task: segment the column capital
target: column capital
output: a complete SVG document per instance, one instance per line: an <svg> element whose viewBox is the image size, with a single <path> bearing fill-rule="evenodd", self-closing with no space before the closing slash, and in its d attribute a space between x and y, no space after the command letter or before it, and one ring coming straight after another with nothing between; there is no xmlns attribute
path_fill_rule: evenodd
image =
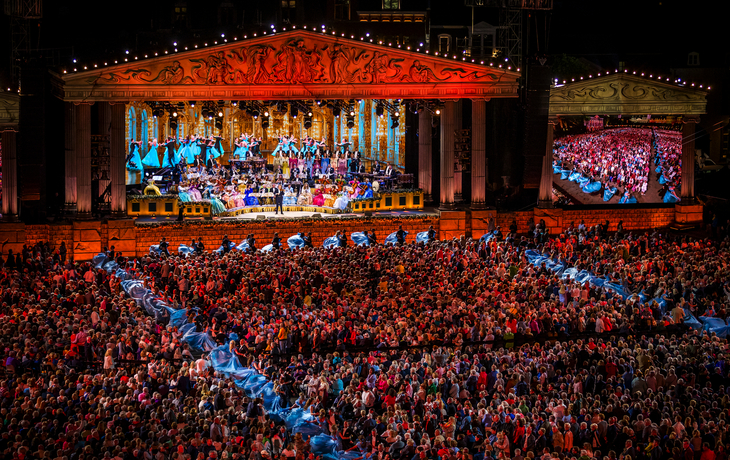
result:
<svg viewBox="0 0 730 460"><path fill-rule="evenodd" d="M554 116L549 116L548 119L548 124L555 125L558 123L558 118L560 117Z"/></svg>
<svg viewBox="0 0 730 460"><path fill-rule="evenodd" d="M700 116L696 115L692 115L686 116L685 114L682 119L682 123L687 124L692 123L696 124L700 122Z"/></svg>
<svg viewBox="0 0 730 460"><path fill-rule="evenodd" d="M94 101L75 101L72 103L76 106L87 105L89 106L94 105Z"/></svg>
<svg viewBox="0 0 730 460"><path fill-rule="evenodd" d="M492 99L490 98L470 98L472 102L488 102Z"/></svg>
<svg viewBox="0 0 730 460"><path fill-rule="evenodd" d="M0 127L0 133L5 132L11 132L18 133L19 131L20 130L16 127L12 126L8 126L4 127Z"/></svg>

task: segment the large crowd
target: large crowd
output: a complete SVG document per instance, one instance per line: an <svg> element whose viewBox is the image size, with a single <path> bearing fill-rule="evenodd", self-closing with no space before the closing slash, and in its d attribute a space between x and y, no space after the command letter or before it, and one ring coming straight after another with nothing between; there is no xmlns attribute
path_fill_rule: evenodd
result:
<svg viewBox="0 0 730 460"><path fill-rule="evenodd" d="M679 195L674 189L679 185L681 162L681 133L668 130L656 130L637 128L615 128L578 135L565 136L555 141L554 148L554 171L561 175L561 179L569 179L577 182L585 193L594 193L603 189L604 202L615 196L619 197L620 202L636 202L637 197L646 195L649 187L651 169L655 169L660 184L665 186L661 193L664 201L679 202Z"/></svg>
<svg viewBox="0 0 730 460"><path fill-rule="evenodd" d="M0 453L11 459L199 459L300 460L322 458L308 434L321 433L334 440L338 458L376 460L597 459L728 459L729 367L726 362L727 340L684 327L688 315L726 318L730 299L727 228L714 240L649 233L608 232L608 224L588 228L581 222L552 239L538 223L524 236L497 228L490 241L465 239L421 243L246 252L198 250L184 257L155 254L130 260L109 249L105 255L119 265L116 272L67 259L66 250L42 243L2 257L0 325L4 372L0 375ZM184 341L182 332L151 315L124 291L119 273L142 281L155 297L184 313L196 330L233 352L239 362L273 382L280 406L307 412L309 429L293 429L264 409L261 397L250 397L233 377L216 368L210 355ZM532 250L572 267L609 279L632 296L625 298L608 289L560 278L543 264L531 265L526 254Z"/></svg>

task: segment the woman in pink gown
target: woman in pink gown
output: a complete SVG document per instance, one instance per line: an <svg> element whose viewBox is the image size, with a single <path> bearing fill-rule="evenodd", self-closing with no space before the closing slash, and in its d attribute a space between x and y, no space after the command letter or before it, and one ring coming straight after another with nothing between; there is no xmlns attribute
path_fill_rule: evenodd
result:
<svg viewBox="0 0 730 460"><path fill-rule="evenodd" d="M324 206L325 199L321 188L317 188L313 196L312 203L315 206Z"/></svg>

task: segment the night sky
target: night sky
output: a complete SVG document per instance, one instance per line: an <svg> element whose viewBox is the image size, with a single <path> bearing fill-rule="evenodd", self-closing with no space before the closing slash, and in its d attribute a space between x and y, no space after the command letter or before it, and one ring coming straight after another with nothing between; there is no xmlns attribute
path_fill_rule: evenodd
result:
<svg viewBox="0 0 730 460"><path fill-rule="evenodd" d="M704 66L729 66L730 54L726 49L730 31L725 25L726 14L718 9L723 2L702 0L691 2L672 0L618 0L610 1L556 0L551 14L537 13L528 19L531 25L531 52L541 51L549 56L565 54L587 59L604 67L612 67L622 60L658 71L665 71L681 62L689 51L701 51ZM170 22L174 0L126 0L122 2L77 1L45 1L40 30L41 48L53 49L61 58L60 65L68 65L72 56L82 60L120 57L125 49L136 49L140 52L153 51L178 40L191 40L182 33L173 33L155 39L149 32ZM211 39L223 32L236 33L235 29L218 26L216 1L187 0L193 19L192 27L201 31L199 40ZM431 25L471 24L471 10L457 0L421 0L424 7L431 5ZM315 18L325 10L326 0L301 0L308 18ZM498 18L497 9L476 9L475 22L484 20L496 25ZM10 40L2 39L3 71L6 66ZM232 1L239 10L250 9L251 1ZM4 16L0 28L7 30L8 18ZM264 14L263 21L267 23L272 20Z"/></svg>

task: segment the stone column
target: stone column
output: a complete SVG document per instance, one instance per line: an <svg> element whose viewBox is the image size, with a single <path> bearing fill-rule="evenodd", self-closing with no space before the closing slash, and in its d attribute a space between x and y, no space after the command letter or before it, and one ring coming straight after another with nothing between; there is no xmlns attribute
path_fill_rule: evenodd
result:
<svg viewBox="0 0 730 460"><path fill-rule="evenodd" d="M681 204L693 204L695 201L694 180L695 166L695 133L696 123L700 120L692 117L685 117L682 134L682 154L681 177Z"/></svg>
<svg viewBox="0 0 730 460"><path fill-rule="evenodd" d="M111 182L111 211L114 216L122 217L126 215L126 186L125 163L126 154L125 133L125 103L114 103L111 107L110 153L110 169L109 174Z"/></svg>
<svg viewBox="0 0 730 460"><path fill-rule="evenodd" d="M419 129L418 133L419 143L419 160L418 183L419 188L424 192L425 201L431 201L432 184L432 115L430 111L423 108L419 115Z"/></svg>
<svg viewBox="0 0 730 460"><path fill-rule="evenodd" d="M65 111L65 206L67 211L74 212L76 211L77 192L76 175L76 105L70 102L65 102Z"/></svg>
<svg viewBox="0 0 730 460"><path fill-rule="evenodd" d="M2 133L1 139L2 145L2 216L4 221L13 221L17 220L18 208L17 171L17 143L16 132L14 128L6 128Z"/></svg>
<svg viewBox="0 0 730 460"><path fill-rule="evenodd" d="M440 145L441 149L440 162L440 209L452 209L454 205L454 135L455 125L454 116L456 103L452 101L446 101L441 114L441 132Z"/></svg>
<svg viewBox="0 0 730 460"><path fill-rule="evenodd" d="M463 128L463 103L461 98L454 103L454 131L461 131ZM463 187L462 179L461 164L457 172L455 167L454 176L454 187L455 201L461 201L462 197L462 185Z"/></svg>
<svg viewBox="0 0 730 460"><path fill-rule="evenodd" d="M108 140L110 135L111 125L111 106L109 102L99 102L98 111L98 134L101 136L106 136ZM103 168L100 168L98 187L98 196L95 196L94 199L101 197L111 182L109 178L105 180L102 172Z"/></svg>
<svg viewBox="0 0 730 460"><path fill-rule="evenodd" d="M486 196L486 100L472 100L472 126L471 137L472 141L471 156L471 208L477 208L484 207Z"/></svg>
<svg viewBox="0 0 730 460"><path fill-rule="evenodd" d="M91 206L92 202L91 189L91 123L90 104L81 103L76 108L76 173L77 195L77 211L80 217L91 218Z"/></svg>
<svg viewBox="0 0 730 460"><path fill-rule="evenodd" d="M553 163L553 145L554 127L556 120L552 118L548 120L547 131L547 136L545 154L543 158L541 178L538 201L538 207L543 208L552 208L553 206L552 196L553 176L552 161Z"/></svg>

